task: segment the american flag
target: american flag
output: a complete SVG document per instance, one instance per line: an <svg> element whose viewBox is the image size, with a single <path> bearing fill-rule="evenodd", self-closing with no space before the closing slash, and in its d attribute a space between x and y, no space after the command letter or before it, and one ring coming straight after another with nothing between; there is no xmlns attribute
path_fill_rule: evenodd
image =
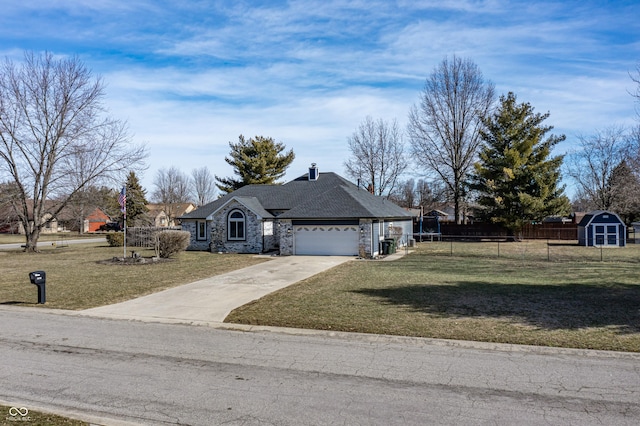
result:
<svg viewBox="0 0 640 426"><path fill-rule="evenodd" d="M121 211L122 213L126 213L126 187L123 187L118 197L118 202L121 207Z"/></svg>

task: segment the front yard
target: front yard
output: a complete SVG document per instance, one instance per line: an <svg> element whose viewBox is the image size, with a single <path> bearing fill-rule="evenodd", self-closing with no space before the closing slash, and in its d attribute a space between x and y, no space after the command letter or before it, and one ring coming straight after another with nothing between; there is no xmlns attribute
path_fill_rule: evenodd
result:
<svg viewBox="0 0 640 426"><path fill-rule="evenodd" d="M266 259L253 256L228 254L221 255L204 252L181 252L175 260L156 264L115 264L109 261L114 257L123 257L123 247L110 247L104 242L100 243L74 244L62 247L44 243L40 244L41 254L26 254L19 250L7 251L0 251L0 304L4 304L78 310L120 302L168 288L188 283L264 261ZM40 270L46 271L46 305L37 305L37 288L29 282L29 272ZM128 257L133 249L145 257L153 257L154 251L127 247Z"/></svg>
<svg viewBox="0 0 640 426"><path fill-rule="evenodd" d="M640 245L602 251L569 244L526 241L521 243L421 243L409 254L394 262L355 260L277 292L235 310L227 317L226 322L329 330L566 347L640 352ZM122 256L122 247L109 247L104 243L88 243L63 247L42 244L41 254L26 254L19 251L0 251L0 304L37 307L37 288L29 283L29 271L44 270L47 274L47 307L78 310L119 302L268 260L249 255L217 254L202 252L182 252L176 260L160 264L124 265L103 261ZM153 252L134 249L150 257Z"/></svg>
<svg viewBox="0 0 640 426"><path fill-rule="evenodd" d="M414 252L396 261L352 261L233 311L225 322L452 339L640 352L640 245L621 249L600 250L561 243L549 245L545 242L502 243L499 251L496 243L420 243Z"/></svg>

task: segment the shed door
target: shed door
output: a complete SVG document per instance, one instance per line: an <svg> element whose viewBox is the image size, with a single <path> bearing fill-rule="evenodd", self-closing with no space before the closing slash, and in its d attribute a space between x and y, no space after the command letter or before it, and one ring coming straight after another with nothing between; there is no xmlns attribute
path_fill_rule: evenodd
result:
<svg viewBox="0 0 640 426"><path fill-rule="evenodd" d="M359 238L358 227L354 225L296 225L294 228L294 253L297 255L343 255L353 256L358 255L358 240Z"/></svg>
<svg viewBox="0 0 640 426"><path fill-rule="evenodd" d="M595 237L595 246L606 246L608 245L615 246L619 245L618 236L618 225L596 225L594 237Z"/></svg>

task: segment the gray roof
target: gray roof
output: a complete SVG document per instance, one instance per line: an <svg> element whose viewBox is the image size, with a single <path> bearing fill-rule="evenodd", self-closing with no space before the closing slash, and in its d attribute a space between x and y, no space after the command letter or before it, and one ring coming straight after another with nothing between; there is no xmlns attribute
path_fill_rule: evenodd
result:
<svg viewBox="0 0 640 426"><path fill-rule="evenodd" d="M578 224L578 227L584 227L588 225L596 218L601 215L609 215L615 217L615 221L610 220L604 222L616 223L620 223L625 224L622 220L616 213L609 211L600 210L596 210L586 214L580 221Z"/></svg>
<svg viewBox="0 0 640 426"><path fill-rule="evenodd" d="M374 195L332 172L320 173L317 180L309 181L307 173L283 185L247 185L181 217L181 219L203 219L209 217L235 197L247 207L260 216L267 218L273 216L268 212L285 211L278 218L295 219L354 219L359 218L384 219L411 219L411 214L388 200Z"/></svg>

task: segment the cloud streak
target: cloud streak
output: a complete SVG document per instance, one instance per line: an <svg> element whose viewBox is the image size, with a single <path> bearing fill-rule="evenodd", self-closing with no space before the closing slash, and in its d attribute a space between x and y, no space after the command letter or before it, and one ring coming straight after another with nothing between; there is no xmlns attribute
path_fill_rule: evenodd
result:
<svg viewBox="0 0 640 426"><path fill-rule="evenodd" d="M568 150L578 134L587 134L612 123L628 125L636 121L633 100L627 92L635 89L627 74L640 58L640 32L636 22L640 7L635 0L603 4L595 0L556 2L489 0L427 1L302 1L194 1L187 3L169 0L109 0L9 1L0 17L0 40L4 55L19 59L23 50L48 50L57 55L77 55L107 82L107 101L113 115L127 119L138 142L146 142L151 153L143 184L150 189L156 171L173 165L186 171L206 165L218 176L232 174L224 160L230 141L236 142L239 134L270 136L295 150L297 158L287 174L287 180L305 172L309 162L317 162L322 169L343 173L347 139L367 115L405 124L409 108L415 102L427 76L443 58L454 54L475 60L486 78L494 81L499 93L514 91L520 101L530 102L539 112L550 111L549 124L569 138L559 149Z"/></svg>

